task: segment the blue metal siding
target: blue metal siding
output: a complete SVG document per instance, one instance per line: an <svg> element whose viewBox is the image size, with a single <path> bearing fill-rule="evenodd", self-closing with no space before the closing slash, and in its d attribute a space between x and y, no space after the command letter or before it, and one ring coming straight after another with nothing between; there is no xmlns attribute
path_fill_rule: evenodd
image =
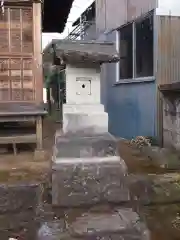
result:
<svg viewBox="0 0 180 240"><path fill-rule="evenodd" d="M107 100L107 110L109 114L109 131L115 135L126 138L131 138L139 135L150 136L155 136L155 84L151 82L152 83L139 83L131 84L119 85L110 89Z"/></svg>
<svg viewBox="0 0 180 240"><path fill-rule="evenodd" d="M116 136L127 138L131 138L139 135L150 136L156 136L155 132L156 126L155 127L156 107L156 87L155 82L145 82L131 83L121 84L114 86L112 85L115 83L116 75L116 69L115 64L108 64L104 65L105 71L101 74L105 76L101 79L102 89L106 92L103 92L104 99L103 104L105 104L105 108L109 115L109 131ZM115 34L114 32L108 35L106 39L111 41L115 39Z"/></svg>

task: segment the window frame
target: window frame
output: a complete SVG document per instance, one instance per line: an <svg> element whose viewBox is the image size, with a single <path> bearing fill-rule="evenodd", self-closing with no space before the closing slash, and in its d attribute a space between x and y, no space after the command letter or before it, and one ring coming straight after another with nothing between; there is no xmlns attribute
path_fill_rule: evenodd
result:
<svg viewBox="0 0 180 240"><path fill-rule="evenodd" d="M133 24L132 25L132 38L133 42L132 51L132 78L124 79L125 78L120 78L120 61L116 63L116 84L124 82L125 83L132 82L151 81L155 80L155 30L154 32L155 26L155 13L154 9L151 11L150 11L147 13L126 24L122 25L120 28L116 29L116 50L119 54L120 52L120 38L121 30L127 25ZM153 74L152 76L140 77L136 77L136 70L137 72L136 65L136 24L151 16L153 17Z"/></svg>

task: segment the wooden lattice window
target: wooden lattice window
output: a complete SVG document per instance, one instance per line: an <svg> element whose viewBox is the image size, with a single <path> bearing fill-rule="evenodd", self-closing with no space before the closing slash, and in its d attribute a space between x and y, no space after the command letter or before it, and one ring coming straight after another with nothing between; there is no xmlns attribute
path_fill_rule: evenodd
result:
<svg viewBox="0 0 180 240"><path fill-rule="evenodd" d="M6 59L1 57L0 62L0 101L33 101L34 99L35 92L33 76L32 67L32 58L10 58Z"/></svg>
<svg viewBox="0 0 180 240"><path fill-rule="evenodd" d="M33 73L33 18L32 7L11 7L7 6L5 10L4 14L0 14L0 102L5 101L33 101L35 97L35 87Z"/></svg>
<svg viewBox="0 0 180 240"><path fill-rule="evenodd" d="M32 8L25 8L6 7L5 10L4 14L0 14L0 54L3 53L14 53L18 54L21 53L25 54L29 54L33 52L33 21Z"/></svg>

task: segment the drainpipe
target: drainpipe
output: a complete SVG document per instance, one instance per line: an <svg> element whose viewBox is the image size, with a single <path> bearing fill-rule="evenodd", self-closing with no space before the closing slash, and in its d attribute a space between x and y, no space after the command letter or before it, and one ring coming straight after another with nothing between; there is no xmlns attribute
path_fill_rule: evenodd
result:
<svg viewBox="0 0 180 240"><path fill-rule="evenodd" d="M106 4L106 0L104 2L104 7L105 11L104 9L105 13L105 20L104 18L105 22L105 32L107 29L107 12L106 14L107 9Z"/></svg>

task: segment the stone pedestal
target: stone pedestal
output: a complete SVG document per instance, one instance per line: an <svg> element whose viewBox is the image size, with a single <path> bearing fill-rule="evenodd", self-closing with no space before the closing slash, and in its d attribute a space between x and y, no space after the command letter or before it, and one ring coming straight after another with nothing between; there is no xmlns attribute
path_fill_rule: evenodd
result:
<svg viewBox="0 0 180 240"><path fill-rule="evenodd" d="M126 168L123 160L118 155L116 149L116 139L108 133L108 115L105 111L101 101L100 71L102 62L108 62L115 57L111 57L112 50L111 45L102 43L84 43L66 42L59 46L61 61L66 63L65 73L66 79L66 104L63 105L63 133L56 137L53 157L52 190L52 199L53 205L60 206L65 206L69 207L111 202L116 203L129 201L129 193L124 183L124 179L126 174Z"/></svg>
<svg viewBox="0 0 180 240"><path fill-rule="evenodd" d="M65 104L63 110L63 132L65 133L72 132L70 133L80 132L85 133L98 134L108 132L108 115L104 110L104 106L101 104Z"/></svg>
<svg viewBox="0 0 180 240"><path fill-rule="evenodd" d="M121 203L129 200L129 192L125 184L125 179L127 171L124 161L117 156L116 147L116 141L114 137L108 133L100 135L83 135L73 134L57 137L54 151L53 162L52 185L52 199L53 205L58 206L69 207L86 205L90 205L98 203Z"/></svg>

